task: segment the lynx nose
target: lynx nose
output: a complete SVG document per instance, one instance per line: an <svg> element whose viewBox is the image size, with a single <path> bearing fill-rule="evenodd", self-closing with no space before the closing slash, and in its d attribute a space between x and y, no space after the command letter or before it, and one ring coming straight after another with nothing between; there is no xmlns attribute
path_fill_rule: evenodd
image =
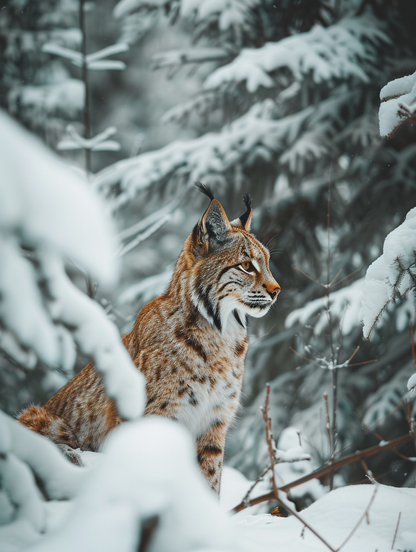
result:
<svg viewBox="0 0 416 552"><path fill-rule="evenodd" d="M280 293L281 289L280 285L276 282L269 282L271 283L263 284L263 286L271 297L273 299L272 300Z"/></svg>

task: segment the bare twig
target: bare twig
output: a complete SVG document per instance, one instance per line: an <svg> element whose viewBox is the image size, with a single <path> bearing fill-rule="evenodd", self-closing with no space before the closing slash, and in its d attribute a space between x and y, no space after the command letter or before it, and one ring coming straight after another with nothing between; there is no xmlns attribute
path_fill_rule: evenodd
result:
<svg viewBox="0 0 416 552"><path fill-rule="evenodd" d="M314 359L310 359L306 357L298 352L293 348L290 346L289 348L293 353L297 355L301 358L309 362L312 362L310 361Z"/></svg>
<svg viewBox="0 0 416 552"><path fill-rule="evenodd" d="M251 493L255 487L263 478L269 470L269 466L267 466L263 471L257 478L250 487L245 495L242 500L243 503L250 503L249 498Z"/></svg>
<svg viewBox="0 0 416 552"><path fill-rule="evenodd" d="M274 464L275 466L275 450L272 433L271 426L271 420L268 414L268 410L270 391L270 385L268 382L266 385L266 392L265 405L263 411L263 417L265 424L266 437L269 451L270 461L270 466L272 474L272 482L274 495L277 500L278 497L278 491L275 479Z"/></svg>
<svg viewBox="0 0 416 552"><path fill-rule="evenodd" d="M325 391L324 396L326 412L326 427L328 434L329 447L331 451L332 449L332 442L331 435L330 422L329 411L328 396L326 392Z"/></svg>
<svg viewBox="0 0 416 552"><path fill-rule="evenodd" d="M391 550L393 550L397 535L400 522L401 518L401 512L399 512L398 518L395 531L394 538L392 543Z"/></svg>
<svg viewBox="0 0 416 552"><path fill-rule="evenodd" d="M367 457L372 456L381 452L395 447L415 439L413 433L408 433L390 441L381 443L364 450L356 452L334 461L300 478L278 488L281 492L287 492L292 488L296 487L313 479L318 479L331 472L339 468ZM242 502L233 508L232 512L236 513L246 508L275 498L273 491L255 498L245 504Z"/></svg>
<svg viewBox="0 0 416 552"><path fill-rule="evenodd" d="M339 285L341 283L352 276L353 275L360 271L362 267L360 267L346 276L336 282L334 282L332 287Z"/></svg>
<svg viewBox="0 0 416 552"><path fill-rule="evenodd" d="M326 286L317 280L316 280L310 276L300 269L295 267L295 271L296 270L301 273L309 279L318 285L325 288Z"/></svg>

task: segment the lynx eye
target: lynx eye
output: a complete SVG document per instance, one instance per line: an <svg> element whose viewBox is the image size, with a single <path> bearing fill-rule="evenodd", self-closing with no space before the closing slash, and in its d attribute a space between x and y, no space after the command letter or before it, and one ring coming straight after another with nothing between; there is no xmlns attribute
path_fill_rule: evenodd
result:
<svg viewBox="0 0 416 552"><path fill-rule="evenodd" d="M251 261L243 261L239 266L243 271L247 273L251 273L255 271L255 267L253 265Z"/></svg>

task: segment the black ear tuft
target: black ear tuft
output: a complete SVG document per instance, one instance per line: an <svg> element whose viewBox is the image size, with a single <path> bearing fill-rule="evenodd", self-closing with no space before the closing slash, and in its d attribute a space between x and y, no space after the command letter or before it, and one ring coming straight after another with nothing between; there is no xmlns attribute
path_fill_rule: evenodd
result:
<svg viewBox="0 0 416 552"><path fill-rule="evenodd" d="M197 189L208 197L212 201L214 198L215 200L214 195L210 187L206 185L199 181L198 181L194 183L194 185Z"/></svg>
<svg viewBox="0 0 416 552"><path fill-rule="evenodd" d="M243 196L243 200L245 204L246 208L246 210L244 214L239 217L240 222L243 229L249 232L250 230L251 219L252 213L252 200L249 194L247 193Z"/></svg>
<svg viewBox="0 0 416 552"><path fill-rule="evenodd" d="M245 205L248 211L249 210L252 208L252 200L251 196L247 193L243 196L243 200Z"/></svg>

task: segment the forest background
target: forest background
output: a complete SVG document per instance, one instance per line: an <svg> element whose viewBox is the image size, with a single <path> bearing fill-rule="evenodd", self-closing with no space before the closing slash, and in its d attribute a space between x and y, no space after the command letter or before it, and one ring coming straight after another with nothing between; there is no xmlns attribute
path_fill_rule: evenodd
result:
<svg viewBox="0 0 416 552"><path fill-rule="evenodd" d="M381 88L394 79L413 73L416 68L416 41L412 26L416 13L413 1L374 0L288 1L255 0L227 1L106 0L96 4L71 0L40 2L10 0L0 9L0 106L78 170L88 169L90 184L104 199L118 230L121 277L116 290L109 294L74 266L69 269L72 280L101 304L123 334L129 331L140 307L164 290L186 237L204 209L204 198L191 188L196 179L210 185L232 219L242 211L242 195L249 191L254 201L253 233L271 249L271 270L283 289L276 307L265 319L251 321L243 406L227 441L227 463L254 480L267 464L268 452L260 406L264 403L266 381L271 383L270 414L279 449L295 432L312 458L307 466L282 467L280 484L319 467L329 459L400 436L408 431L407 381L415 371L411 322L414 316L414 264L402 270L413 277L407 293L397 293L368 340L364 339L360 313L366 268L382 254L385 236L401 224L415 203L416 180L415 129L410 123L388 137L380 136L378 116ZM60 367L52 371L38 358L30 369L7 353L0 357L0 408L11 416L30 403L43 403L73 374ZM387 451L337 471L335 486L364 481L368 468L376 480L389 485L415 487L414 443L407 443L399 452ZM297 507L303 508L325 493L326 481L291 495ZM109 47L83 71L74 52L92 53ZM75 373L89 360L81 352L74 363ZM330 414L331 435L327 438L327 409ZM105 133L95 144L84 140ZM80 29L80 4L85 15Z"/></svg>

